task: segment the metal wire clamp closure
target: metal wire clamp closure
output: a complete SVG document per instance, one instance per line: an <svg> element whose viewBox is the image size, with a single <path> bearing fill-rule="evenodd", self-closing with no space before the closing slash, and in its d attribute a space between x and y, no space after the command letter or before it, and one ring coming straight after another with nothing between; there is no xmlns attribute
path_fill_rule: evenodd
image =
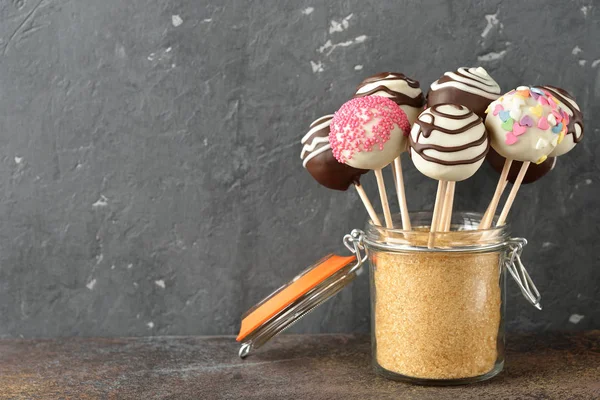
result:
<svg viewBox="0 0 600 400"><path fill-rule="evenodd" d="M357 229L353 229L350 234L346 234L343 238L343 242L346 248L351 252L356 255L357 261L355 265L351 269L349 273L356 272L358 276L362 271L360 269L365 261L367 260L367 255L363 243L364 235L364 231ZM364 255L360 252L363 251Z"/></svg>
<svg viewBox="0 0 600 400"><path fill-rule="evenodd" d="M510 253L505 263L506 267L518 285L525 298L535 307L539 310L543 310L540 303L541 295L523 264L520 257L524 246L527 244L527 240L523 238L513 238L508 240L507 244L510 249Z"/></svg>

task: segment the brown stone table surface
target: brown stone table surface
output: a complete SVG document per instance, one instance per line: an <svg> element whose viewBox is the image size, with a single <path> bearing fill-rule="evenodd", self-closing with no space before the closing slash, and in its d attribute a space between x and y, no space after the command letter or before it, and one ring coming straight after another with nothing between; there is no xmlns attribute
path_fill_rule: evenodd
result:
<svg viewBox="0 0 600 400"><path fill-rule="evenodd" d="M237 357L238 344L230 337L83 338L46 339L42 340L10 339L0 340L0 399L312 399L600 399L600 330L580 333L509 334L505 371L488 382L456 387L422 387L386 380L375 375L371 368L369 337L364 335L281 335L243 361Z"/></svg>

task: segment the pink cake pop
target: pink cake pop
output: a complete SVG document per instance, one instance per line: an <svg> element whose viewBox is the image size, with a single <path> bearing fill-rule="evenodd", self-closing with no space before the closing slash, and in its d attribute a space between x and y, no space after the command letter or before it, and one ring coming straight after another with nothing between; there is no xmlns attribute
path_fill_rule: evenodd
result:
<svg viewBox="0 0 600 400"><path fill-rule="evenodd" d="M329 137L334 157L340 162L345 163L356 168L377 170L382 168L390 163L406 148L407 136L410 131L410 126L406 115L398 105L388 98L380 96L366 96L349 100L335 113L331 123Z"/></svg>
<svg viewBox="0 0 600 400"><path fill-rule="evenodd" d="M406 149L408 135L410 131L410 126L406 114L395 102L388 98L380 96L366 96L349 100L335 113L330 126L329 139L334 157L340 162L361 169L373 169L376 176L387 228L392 228L392 221L381 169L392 162Z"/></svg>

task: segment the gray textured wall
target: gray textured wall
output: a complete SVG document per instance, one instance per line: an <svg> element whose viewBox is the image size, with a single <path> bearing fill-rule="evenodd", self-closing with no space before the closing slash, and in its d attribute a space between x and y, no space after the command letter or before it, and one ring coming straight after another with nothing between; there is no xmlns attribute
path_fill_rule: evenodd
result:
<svg viewBox="0 0 600 400"><path fill-rule="evenodd" d="M510 283L509 328L531 330L600 328L599 212L596 200L600 191L597 127L591 117L600 114L600 4L587 1L358 1L292 1L10 0L0 2L0 337L90 335L235 334L241 313L327 251L342 251L341 236L364 223L365 214L355 192L335 193L318 186L301 167L299 139L314 118L333 111L353 93L353 88L363 77L383 70L398 70L416 78L426 87L446 70L482 64L506 90L518 85L551 83L573 91L586 115L586 137L580 146L559 160L558 168L544 180L521 190L512 218L515 233L531 239L524 258L543 295L544 312L534 311ZM368 331L368 280L366 276L293 328L303 332ZM483 211L493 191L497 176L486 165L472 180L458 186L457 208ZM405 158L408 199L411 209L431 208L436 184L420 175ZM373 176L363 179L371 195L375 197Z"/></svg>

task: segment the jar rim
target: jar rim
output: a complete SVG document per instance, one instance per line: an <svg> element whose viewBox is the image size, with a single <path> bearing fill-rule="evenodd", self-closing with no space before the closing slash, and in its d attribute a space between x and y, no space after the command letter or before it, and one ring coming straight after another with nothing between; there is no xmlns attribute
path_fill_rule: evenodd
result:
<svg viewBox="0 0 600 400"><path fill-rule="evenodd" d="M496 250L503 247L510 236L510 225L507 223L501 226L492 227L488 229L477 229L484 214L475 212L455 212L452 216L451 231L429 233L429 228L432 216L432 211L417 211L409 213L413 229L409 231L395 228L388 228L376 225L370 220L366 223L365 234L363 240L366 245L388 251L423 251L436 252L440 251L447 252L484 252ZM401 226L401 215L393 215L394 226ZM498 219L496 215L494 222Z"/></svg>

